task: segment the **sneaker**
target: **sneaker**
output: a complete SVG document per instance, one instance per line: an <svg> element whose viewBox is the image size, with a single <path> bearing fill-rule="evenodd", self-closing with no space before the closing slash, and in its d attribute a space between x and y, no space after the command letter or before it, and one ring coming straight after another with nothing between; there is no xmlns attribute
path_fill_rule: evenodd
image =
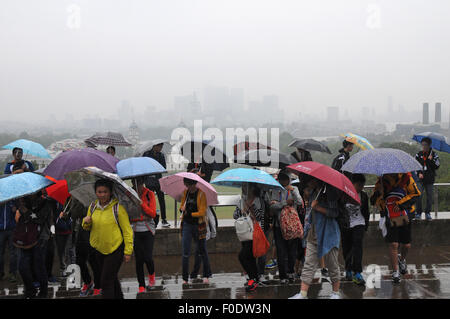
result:
<svg viewBox="0 0 450 319"><path fill-rule="evenodd" d="M258 286L257 282L253 280L249 280L247 283L246 288L245 288L247 292L254 291Z"/></svg>
<svg viewBox="0 0 450 319"><path fill-rule="evenodd" d="M139 286L138 294L141 293L142 293L146 292L146 288L142 286Z"/></svg>
<svg viewBox="0 0 450 319"><path fill-rule="evenodd" d="M80 297L85 297L89 295L92 291L94 284L92 281L90 284L83 284L83 286L80 293Z"/></svg>
<svg viewBox="0 0 450 319"><path fill-rule="evenodd" d="M102 290L100 289L94 289L93 292L92 296L98 296L102 294Z"/></svg>
<svg viewBox="0 0 450 319"><path fill-rule="evenodd" d="M416 213L415 215L415 219L420 220L421 220L422 213L421 215L421 213Z"/></svg>
<svg viewBox="0 0 450 319"><path fill-rule="evenodd" d="M148 275L149 285L149 287L153 287L155 284L155 273L151 274L153 275Z"/></svg>
<svg viewBox="0 0 450 319"><path fill-rule="evenodd" d="M292 272L291 274L288 274L288 277L289 283L293 283L295 280L295 276Z"/></svg>
<svg viewBox="0 0 450 319"><path fill-rule="evenodd" d="M353 282L358 285L365 285L365 281L361 273L355 273L355 275L353 277Z"/></svg>
<svg viewBox="0 0 450 319"><path fill-rule="evenodd" d="M344 280L347 281L352 281L353 279L353 275L352 271L346 271L346 274Z"/></svg>
<svg viewBox="0 0 450 319"><path fill-rule="evenodd" d="M202 283L205 284L209 284L210 283L208 278L204 277Z"/></svg>
<svg viewBox="0 0 450 319"><path fill-rule="evenodd" d="M402 275L403 275L407 273L407 267L406 260L401 260L400 256L399 255L398 260L399 270Z"/></svg>
<svg viewBox="0 0 450 319"><path fill-rule="evenodd" d="M300 292L295 295L287 299L309 299L306 297L304 297Z"/></svg>
<svg viewBox="0 0 450 319"><path fill-rule="evenodd" d="M49 277L48 278L48 282L52 284L55 283L59 282L58 281L56 277L55 276L51 276Z"/></svg>
<svg viewBox="0 0 450 319"><path fill-rule="evenodd" d="M168 220L162 220L162 227L165 227L169 228L172 226L166 221Z"/></svg>
<svg viewBox="0 0 450 319"><path fill-rule="evenodd" d="M322 276L325 277L329 277L329 273L327 268L322 268L321 271Z"/></svg>
<svg viewBox="0 0 450 319"><path fill-rule="evenodd" d="M341 299L340 293L338 292L336 292L332 291L329 297L329 299Z"/></svg>
<svg viewBox="0 0 450 319"><path fill-rule="evenodd" d="M431 214L430 213L426 213L426 220L428 221L432 220Z"/></svg>
<svg viewBox="0 0 450 319"><path fill-rule="evenodd" d="M276 267L277 267L277 263L276 259L272 259L266 264L265 268L268 269L272 269Z"/></svg>
<svg viewBox="0 0 450 319"><path fill-rule="evenodd" d="M400 275L398 271L394 271L392 274L392 280L394 284L396 284L400 283Z"/></svg>

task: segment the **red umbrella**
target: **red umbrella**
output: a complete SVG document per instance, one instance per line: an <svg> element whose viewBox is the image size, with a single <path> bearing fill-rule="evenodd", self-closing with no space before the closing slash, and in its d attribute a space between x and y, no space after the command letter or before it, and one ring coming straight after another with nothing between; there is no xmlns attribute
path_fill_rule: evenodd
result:
<svg viewBox="0 0 450 319"><path fill-rule="evenodd" d="M336 170L330 167L316 162L310 161L305 161L287 166L287 168L297 173L303 173L314 177L340 190L357 203L360 204L360 200L356 190L351 182L347 177Z"/></svg>
<svg viewBox="0 0 450 319"><path fill-rule="evenodd" d="M65 180L57 180L49 176L44 176L48 179L56 183L46 188L47 194L50 197L54 199L63 205L67 199L70 195L68 188L67 181Z"/></svg>

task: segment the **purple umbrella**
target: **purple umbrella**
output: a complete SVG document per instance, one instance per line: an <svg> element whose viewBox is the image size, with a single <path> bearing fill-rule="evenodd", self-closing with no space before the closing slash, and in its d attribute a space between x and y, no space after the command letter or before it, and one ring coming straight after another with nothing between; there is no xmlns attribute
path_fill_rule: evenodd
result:
<svg viewBox="0 0 450 319"><path fill-rule="evenodd" d="M83 149L77 149L64 152L58 155L48 166L42 174L47 175L59 180L64 178L64 174L73 171L92 166L99 168L107 172L114 173L116 172L116 165L119 160L115 157L105 152L90 148Z"/></svg>

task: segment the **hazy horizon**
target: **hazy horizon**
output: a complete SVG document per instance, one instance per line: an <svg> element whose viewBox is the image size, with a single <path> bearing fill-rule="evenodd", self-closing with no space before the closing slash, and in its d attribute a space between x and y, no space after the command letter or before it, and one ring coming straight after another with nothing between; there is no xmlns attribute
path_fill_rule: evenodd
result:
<svg viewBox="0 0 450 319"><path fill-rule="evenodd" d="M245 103L272 94L279 95L279 104L288 116L306 112L315 113L324 111L327 106L338 106L353 111L366 107L384 111L391 95L395 109L400 104L412 111L420 111L423 102L428 102L433 113L435 102L442 102L442 120L447 122L450 99L450 40L450 2L442 0L426 1L411 0L385 1L348 0L344 1L232 0L223 1L201 0L130 1L82 0L3 1L1 2L0 21L1 58L0 63L0 103L3 113L1 120L43 121L51 114L60 119L70 114L78 119L87 115L108 117L115 116L123 100L128 100L137 112L141 112L148 106L164 109L172 108L175 96L187 95L209 86L222 86L244 88Z"/></svg>

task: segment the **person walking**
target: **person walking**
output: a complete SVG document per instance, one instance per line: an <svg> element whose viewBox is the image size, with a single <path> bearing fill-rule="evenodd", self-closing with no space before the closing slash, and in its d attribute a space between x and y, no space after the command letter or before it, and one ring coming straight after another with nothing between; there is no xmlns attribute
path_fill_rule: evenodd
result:
<svg viewBox="0 0 450 319"><path fill-rule="evenodd" d="M348 172L343 172L341 169L343 165L347 162L350 157L350 153L354 150L353 149L354 144L346 140L342 141L343 148L339 149L339 153L333 160L331 167L336 170L342 173L348 177L352 175Z"/></svg>
<svg viewBox="0 0 450 319"><path fill-rule="evenodd" d="M11 201L1 204L0 205L0 280L3 280L5 276L5 267L4 269L5 260L4 255L5 257L6 248L8 248L9 254L9 274L7 278L9 282L13 283L17 282L18 260L17 248L13 244L13 232L16 226L15 218L14 203Z"/></svg>
<svg viewBox="0 0 450 319"><path fill-rule="evenodd" d="M133 251L133 231L130 225L128 215L124 207L120 205L117 199L112 197L113 191L113 184L110 180L101 179L96 181L94 187L97 198L95 202L90 205L87 215L83 220L82 227L86 230L90 230L90 244L95 250L95 255L100 271L100 283L102 290L102 297L105 299L123 299L123 295L120 282L118 278L118 274L123 261L129 262Z"/></svg>
<svg viewBox="0 0 450 319"><path fill-rule="evenodd" d="M148 273L148 284L147 289L149 289L155 285L155 270L153 258L153 254L154 238L156 230L156 226L154 219L156 216L156 201L154 193L145 187L144 186L144 178L140 177L132 180L133 187L141 199L141 213L139 218L133 219L131 221L134 234L134 249L136 261L136 272L139 285L139 289L138 293L142 293L146 291L146 288L144 276L144 264L146 265Z"/></svg>
<svg viewBox="0 0 450 319"><path fill-rule="evenodd" d="M430 138L426 137L421 140L422 150L415 155L416 160L419 162L422 167L421 171L417 172L419 180L420 190L422 194L417 200L416 205L416 213L415 218L420 220L423 212L425 212L426 220L432 220L431 213L433 201L434 186L436 171L440 166L439 156L431 147L432 142ZM422 202L424 196L426 192L426 203L425 210L423 210Z"/></svg>

